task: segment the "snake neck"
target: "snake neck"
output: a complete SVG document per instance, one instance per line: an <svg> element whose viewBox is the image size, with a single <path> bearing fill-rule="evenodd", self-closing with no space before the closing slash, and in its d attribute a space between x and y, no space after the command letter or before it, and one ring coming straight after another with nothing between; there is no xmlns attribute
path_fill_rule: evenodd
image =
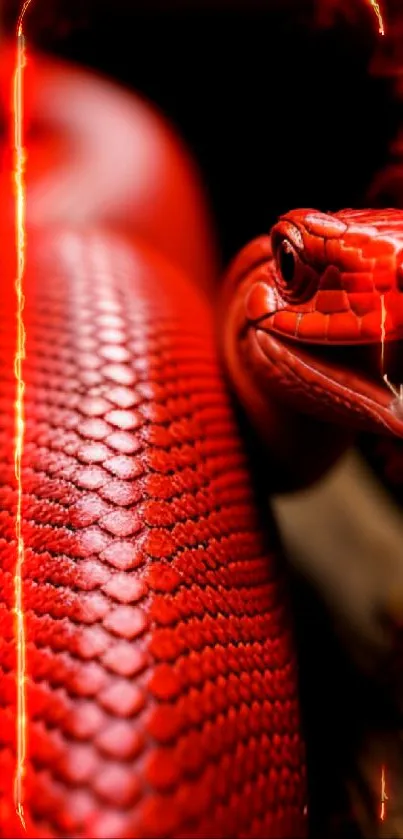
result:
<svg viewBox="0 0 403 839"><path fill-rule="evenodd" d="M235 341L231 340L233 334L230 330L225 337L225 350L226 364L231 382L237 394L243 425L248 428L253 458L262 462L262 440L264 444L263 454L267 483L271 492L284 492L293 491L309 485L320 479L338 460L354 441L355 435L352 429L339 424L327 422L310 415L295 411L294 407L272 395L268 398L256 382L252 372L239 357L239 348Z"/></svg>

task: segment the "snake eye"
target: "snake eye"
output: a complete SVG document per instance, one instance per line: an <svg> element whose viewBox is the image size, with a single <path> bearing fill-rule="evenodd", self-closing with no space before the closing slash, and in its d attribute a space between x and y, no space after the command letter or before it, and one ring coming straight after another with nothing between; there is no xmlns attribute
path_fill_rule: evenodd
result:
<svg viewBox="0 0 403 839"><path fill-rule="evenodd" d="M282 240L277 249L277 261L279 270L285 283L290 284L293 282L296 269L296 255L291 243L287 240Z"/></svg>
<svg viewBox="0 0 403 839"><path fill-rule="evenodd" d="M277 271L277 282L279 291L283 300L293 304L299 304L307 301L315 289L315 279L317 282L317 274L314 268L309 265L303 258L299 250L290 239L275 230L272 236L272 245Z"/></svg>

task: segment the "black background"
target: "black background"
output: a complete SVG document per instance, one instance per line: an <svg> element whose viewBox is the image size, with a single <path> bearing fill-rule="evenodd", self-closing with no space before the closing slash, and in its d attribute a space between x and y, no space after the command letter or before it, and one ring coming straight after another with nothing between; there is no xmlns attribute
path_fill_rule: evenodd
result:
<svg viewBox="0 0 403 839"><path fill-rule="evenodd" d="M202 170L218 230L223 262L249 239L268 229L279 214L298 205L326 210L362 205L373 173L385 163L389 141L397 129L397 117L388 80L372 78L367 69L378 37L375 18L364 0L357 4L358 13L353 23L337 17L329 29L317 28L310 2L279 2L253 3L228 3L207 4L207 9L190 1L183 7L169 12L169 2L159 3L149 0L149 11L144 11L145 3L123 2L56 2L47 5L44 0L33 0L26 18L26 32L38 46L101 71L141 92L164 112L188 142ZM12 4L5 4L9 29L14 20Z"/></svg>

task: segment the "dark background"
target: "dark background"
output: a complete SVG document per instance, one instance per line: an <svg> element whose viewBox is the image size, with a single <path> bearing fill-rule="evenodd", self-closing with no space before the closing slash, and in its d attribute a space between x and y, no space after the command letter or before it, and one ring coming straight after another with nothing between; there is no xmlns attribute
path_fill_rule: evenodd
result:
<svg viewBox="0 0 403 839"><path fill-rule="evenodd" d="M365 193L374 172L385 164L389 141L397 130L397 110L393 105L389 80L372 78L367 69L378 38L375 16L365 0L351 0L345 5L356 12L353 21L337 14L328 28L318 28L313 4L307 0L234 0L147 1L136 0L76 0L32 1L24 26L29 39L40 47L103 72L132 87L158 105L187 140L201 168L219 232L223 261L227 261L244 242L269 228L278 214L297 205L327 210L365 204ZM5 21L11 32L19 3L5 2Z"/></svg>

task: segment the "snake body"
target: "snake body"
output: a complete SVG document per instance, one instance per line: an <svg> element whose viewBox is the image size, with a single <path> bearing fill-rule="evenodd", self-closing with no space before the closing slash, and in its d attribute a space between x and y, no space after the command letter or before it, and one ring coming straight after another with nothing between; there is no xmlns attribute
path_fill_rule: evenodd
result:
<svg viewBox="0 0 403 839"><path fill-rule="evenodd" d="M110 178L91 203L91 179L83 169L87 212L78 199L84 184L65 181L58 200L58 167L41 175L53 189L39 192L28 182L28 243L25 294L26 361L24 365L26 426L23 465L24 608L26 632L27 749L24 780L24 808L28 837L154 837L305 836L307 819L304 747L301 732L295 649L280 546L273 521L261 519L242 438L224 380L216 343L213 310L201 288L206 231L200 196L183 161L182 165L175 182L159 178L160 199L168 224L179 194L188 195L180 235L168 245L158 217L148 214L147 228L123 215L105 213L105 207L120 207ZM2 293L0 309L0 764L0 835L11 838L22 832L15 813L13 786L16 767L16 658L14 602L16 484L14 470L15 240L7 207L2 219ZM64 139L75 161L75 145L66 129L69 102L74 127L74 96L64 99ZM155 144L171 158L166 133L154 126ZM114 166L113 148L97 139L92 150L109 151L102 165ZM93 81L87 104L91 114L91 96L105 94L102 81ZM73 86L87 80L65 73Z"/></svg>
<svg viewBox="0 0 403 839"><path fill-rule="evenodd" d="M24 458L25 605L27 638L28 718L27 810L34 836L302 836L304 831L303 749L300 736L293 643L274 533L266 540L260 527L241 443L220 375L208 309L177 268L152 251L114 238L106 231L63 229L31 234L29 269L26 276L26 440ZM14 519L16 496L13 474L13 351L12 298L2 307L1 350L1 668L1 786L5 824L12 801L11 789L15 759L15 656L13 626Z"/></svg>

